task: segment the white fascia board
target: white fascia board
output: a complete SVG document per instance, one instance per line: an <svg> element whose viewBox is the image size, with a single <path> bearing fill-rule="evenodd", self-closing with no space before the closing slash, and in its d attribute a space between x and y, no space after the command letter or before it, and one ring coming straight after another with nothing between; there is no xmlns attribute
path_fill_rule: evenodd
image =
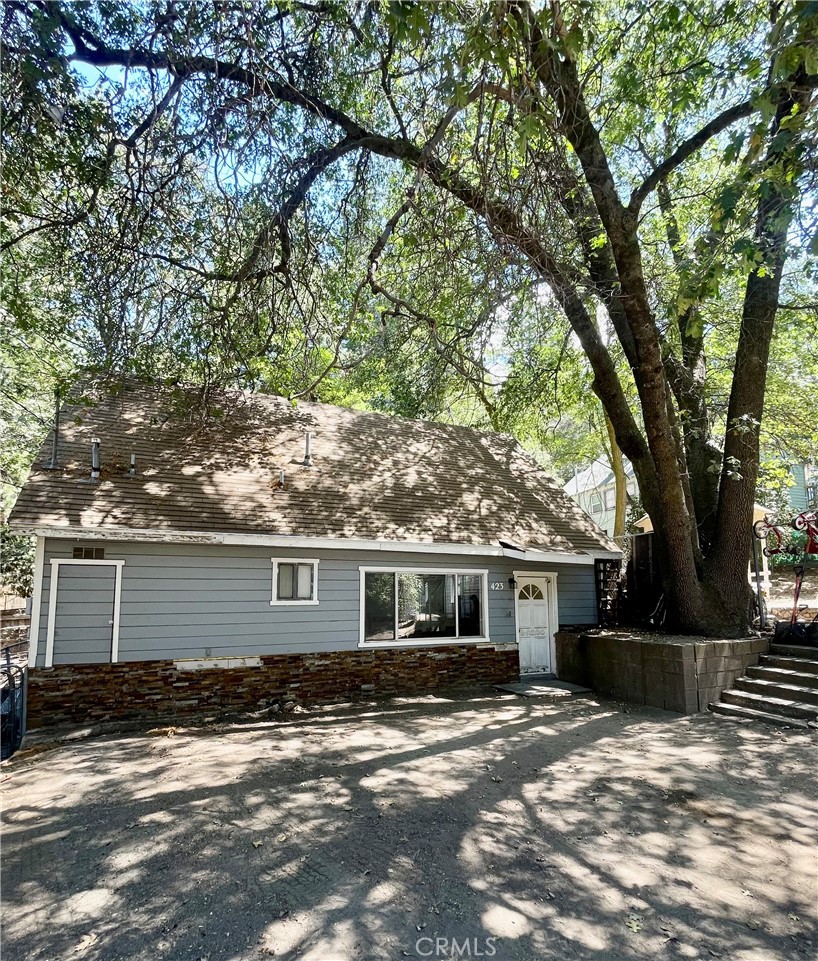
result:
<svg viewBox="0 0 818 961"><path fill-rule="evenodd" d="M597 551L578 554L532 550L517 551L496 545L481 545L441 542L420 542L389 540L240 533L183 531L159 529L155 530L120 528L83 528L69 527L39 528L28 529L38 537L77 540L127 541L131 542L227 545L398 552L471 555L505 557L521 560L570 564L592 564L596 558L616 558L621 555L617 552Z"/></svg>
<svg viewBox="0 0 818 961"><path fill-rule="evenodd" d="M539 551L534 549L526 551L517 551L510 549L503 549L503 556L515 560L542 563L553 563L583 565L593 564L596 559L618 559L622 556L620 552L598 550L579 554L565 553L554 551Z"/></svg>
<svg viewBox="0 0 818 961"><path fill-rule="evenodd" d="M73 540L93 540L162 543L180 543L326 549L361 550L395 552L471 554L486 556L503 556L503 549L498 545L480 545L437 542L418 542L376 539L367 539L243 533L183 531L160 529L150 530L122 528L87 528L65 527L43 528L29 528L30 533L42 537Z"/></svg>

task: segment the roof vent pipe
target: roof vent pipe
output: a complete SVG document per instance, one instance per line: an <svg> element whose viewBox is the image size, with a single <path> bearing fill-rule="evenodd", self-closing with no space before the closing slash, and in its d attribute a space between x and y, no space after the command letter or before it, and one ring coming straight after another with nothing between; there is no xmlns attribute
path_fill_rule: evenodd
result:
<svg viewBox="0 0 818 961"><path fill-rule="evenodd" d="M100 441L97 437L92 439L91 456L91 480L98 480L100 476Z"/></svg>
<svg viewBox="0 0 818 961"><path fill-rule="evenodd" d="M279 476L279 489L284 489L285 485L285 471L280 469Z"/></svg>
<svg viewBox="0 0 818 961"><path fill-rule="evenodd" d="M313 465L311 450L311 432L305 432L305 456L303 462L303 466L308 467L312 467Z"/></svg>
<svg viewBox="0 0 818 961"><path fill-rule="evenodd" d="M54 423L53 428L52 449L50 462L47 466L49 470L54 470L58 468L58 451L60 420L60 393L59 388L55 388L54 394L55 400Z"/></svg>
<svg viewBox="0 0 818 961"><path fill-rule="evenodd" d="M135 476L136 472L136 453L131 453L130 458L130 464L128 472L129 476Z"/></svg>

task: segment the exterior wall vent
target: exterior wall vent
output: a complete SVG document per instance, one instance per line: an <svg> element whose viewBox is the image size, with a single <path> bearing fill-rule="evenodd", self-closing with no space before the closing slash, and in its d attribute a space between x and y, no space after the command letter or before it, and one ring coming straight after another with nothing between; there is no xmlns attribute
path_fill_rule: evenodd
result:
<svg viewBox="0 0 818 961"><path fill-rule="evenodd" d="M105 551L104 547L78 546L74 546L72 554L72 558L76 560L100 560L104 559Z"/></svg>

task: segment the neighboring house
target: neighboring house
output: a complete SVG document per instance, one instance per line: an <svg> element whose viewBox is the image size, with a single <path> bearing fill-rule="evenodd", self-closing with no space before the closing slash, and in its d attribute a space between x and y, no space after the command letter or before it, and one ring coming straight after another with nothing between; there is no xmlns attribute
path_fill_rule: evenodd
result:
<svg viewBox="0 0 818 961"><path fill-rule="evenodd" d="M615 480L613 472L606 461L596 460L589 467L575 473L563 487L564 492L576 502L608 536L613 536L615 513ZM625 458L624 465L627 481L627 490L630 497L636 497L638 490L632 466Z"/></svg>
<svg viewBox="0 0 818 961"><path fill-rule="evenodd" d="M794 514L805 511L818 509L818 474L811 463L790 465L789 470L794 482L787 490L788 503Z"/></svg>
<svg viewBox="0 0 818 961"><path fill-rule="evenodd" d="M60 721L188 714L279 706L292 701L412 691L555 671L554 634L559 624L596 624L594 559L618 556L616 547L509 436L238 392L223 397L204 421L186 393L131 388L64 416L57 443L57 469L49 469L51 439L46 442L11 515L11 526L37 537L29 686L29 721L32 726ZM92 477L94 439L100 462L99 477Z"/></svg>
<svg viewBox="0 0 818 961"><path fill-rule="evenodd" d="M574 476L563 486L563 490L610 536L613 532L615 512L615 482L613 473L606 461L596 460L587 468L575 471ZM795 514L810 509L818 509L818 475L810 464L799 464L788 467L794 481L787 491L788 507ZM631 463L624 459L628 496L633 497L638 496L638 488ZM635 525L646 531L653 528L644 526L645 517ZM759 510L770 513L770 511L756 505Z"/></svg>

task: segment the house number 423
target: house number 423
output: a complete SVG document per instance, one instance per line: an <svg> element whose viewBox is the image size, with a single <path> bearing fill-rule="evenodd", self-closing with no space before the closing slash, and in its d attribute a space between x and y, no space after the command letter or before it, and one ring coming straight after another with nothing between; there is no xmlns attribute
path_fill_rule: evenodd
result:
<svg viewBox="0 0 818 961"><path fill-rule="evenodd" d="M491 590L504 590L505 586L503 582L491 582Z"/></svg>

